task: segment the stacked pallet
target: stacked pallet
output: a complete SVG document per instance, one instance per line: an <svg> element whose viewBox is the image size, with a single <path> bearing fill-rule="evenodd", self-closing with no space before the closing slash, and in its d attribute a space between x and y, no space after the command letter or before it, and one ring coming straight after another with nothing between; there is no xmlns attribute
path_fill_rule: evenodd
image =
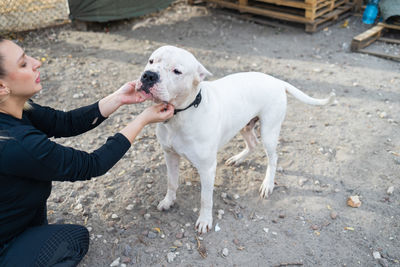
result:
<svg viewBox="0 0 400 267"><path fill-rule="evenodd" d="M315 32L328 23L336 21L350 15L356 4L360 0L279 0L203 0L203 2L207 2L214 3L222 7L238 10L239 12L257 15L304 24L306 32Z"/></svg>

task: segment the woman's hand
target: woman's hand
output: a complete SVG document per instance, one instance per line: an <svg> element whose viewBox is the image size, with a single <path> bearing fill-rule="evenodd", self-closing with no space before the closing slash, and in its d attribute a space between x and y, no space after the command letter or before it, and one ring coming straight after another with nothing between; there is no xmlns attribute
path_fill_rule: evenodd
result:
<svg viewBox="0 0 400 267"><path fill-rule="evenodd" d="M141 113L131 122L124 128L119 132L122 134L132 143L136 137L145 126L150 123L161 122L166 120L170 118L174 115L174 108L171 104L159 103L161 104L154 105L147 108Z"/></svg>
<svg viewBox="0 0 400 267"><path fill-rule="evenodd" d="M121 106L125 104L131 104L140 103L152 97L151 94L147 94L143 91L137 92L136 88L138 81L132 81L126 83L115 92L107 96L99 101L99 108L101 113L103 117L107 117L117 110Z"/></svg>
<svg viewBox="0 0 400 267"><path fill-rule="evenodd" d="M125 104L132 104L144 102L145 100L149 99L149 95L148 97L144 92L140 92L136 91L137 81L132 81L126 83L114 93L119 96L122 105Z"/></svg>
<svg viewBox="0 0 400 267"><path fill-rule="evenodd" d="M138 118L142 120L145 124L160 122L162 122L170 118L174 115L174 109L173 105L169 104L161 103L149 107L145 109L142 113L138 115Z"/></svg>

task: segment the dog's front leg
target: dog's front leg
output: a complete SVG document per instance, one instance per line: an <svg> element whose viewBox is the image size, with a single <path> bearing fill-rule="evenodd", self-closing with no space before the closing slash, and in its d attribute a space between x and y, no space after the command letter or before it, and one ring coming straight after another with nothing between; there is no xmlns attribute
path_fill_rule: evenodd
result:
<svg viewBox="0 0 400 267"><path fill-rule="evenodd" d="M167 192L164 199L160 202L158 206L158 210L167 210L173 205L175 200L176 200L176 192L178 187L179 173L179 161L180 157L176 152L169 150L168 151L164 150L164 152L167 168L168 183L168 187Z"/></svg>
<svg viewBox="0 0 400 267"><path fill-rule="evenodd" d="M216 166L216 161L212 165L207 168L197 168L200 175L201 185L201 205L200 214L198 219L196 223L196 229L200 234L205 233L211 230L213 221L212 215L213 201L213 190L215 178Z"/></svg>

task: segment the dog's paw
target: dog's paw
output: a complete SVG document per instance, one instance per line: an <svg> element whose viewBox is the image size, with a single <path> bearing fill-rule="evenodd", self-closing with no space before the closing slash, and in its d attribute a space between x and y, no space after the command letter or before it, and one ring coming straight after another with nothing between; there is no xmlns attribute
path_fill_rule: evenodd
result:
<svg viewBox="0 0 400 267"><path fill-rule="evenodd" d="M212 223L213 221L212 216L202 216L200 215L196 223L196 229L199 234L204 234L211 230L212 228Z"/></svg>
<svg viewBox="0 0 400 267"><path fill-rule="evenodd" d="M169 210L170 208L174 203L174 201L169 199L170 198L165 198L158 204L157 209L161 211L165 210Z"/></svg>
<svg viewBox="0 0 400 267"><path fill-rule="evenodd" d="M242 162L243 160L243 159L240 155L236 155L228 159L225 163L225 165L230 166L236 166Z"/></svg>
<svg viewBox="0 0 400 267"><path fill-rule="evenodd" d="M274 187L274 183L269 183L265 181L264 180L260 187L259 191L262 198L267 198L272 194Z"/></svg>

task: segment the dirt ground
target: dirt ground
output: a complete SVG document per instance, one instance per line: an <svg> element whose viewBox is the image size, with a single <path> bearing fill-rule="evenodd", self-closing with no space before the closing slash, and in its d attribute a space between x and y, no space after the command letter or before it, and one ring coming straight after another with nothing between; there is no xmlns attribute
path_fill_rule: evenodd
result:
<svg viewBox="0 0 400 267"><path fill-rule="evenodd" d="M342 27L343 21L314 34L306 34L303 27L281 23L274 27L243 20L228 12L199 6L189 6L181 1L156 15L99 26L91 26L88 31L80 31L69 25L32 32L18 37L28 54L42 59L42 92L33 99L41 104L67 110L95 102L118 88L124 83L139 77L152 51L165 44L176 45L190 50L214 76L210 80L241 71L260 71L287 81L314 97L326 97L332 89L336 91L338 102L334 105L319 107L308 106L289 96L287 114L280 136L278 169L275 189L270 199L259 199L258 189L265 174L268 160L261 146L243 163L236 167L225 166L224 162L245 147L239 134L219 152L214 197L214 230L198 238L194 228L200 206L200 184L197 172L186 159L181 162L181 184L174 207L169 212L160 212L155 208L166 192L166 167L161 149L156 139L154 124L145 128L122 160L105 175L85 182L55 183L48 205L49 223L75 223L87 226L91 236L90 249L80 266L358 266L400 266L400 63L349 51L351 38L371 27L362 24L360 16L350 16L347 27ZM97 148L151 103L147 102L139 105L124 106L97 128L76 138L57 139L62 144L90 152ZM359 196L362 203L357 209L346 205L348 196ZM399 54L400 46L381 44L386 51Z"/></svg>

